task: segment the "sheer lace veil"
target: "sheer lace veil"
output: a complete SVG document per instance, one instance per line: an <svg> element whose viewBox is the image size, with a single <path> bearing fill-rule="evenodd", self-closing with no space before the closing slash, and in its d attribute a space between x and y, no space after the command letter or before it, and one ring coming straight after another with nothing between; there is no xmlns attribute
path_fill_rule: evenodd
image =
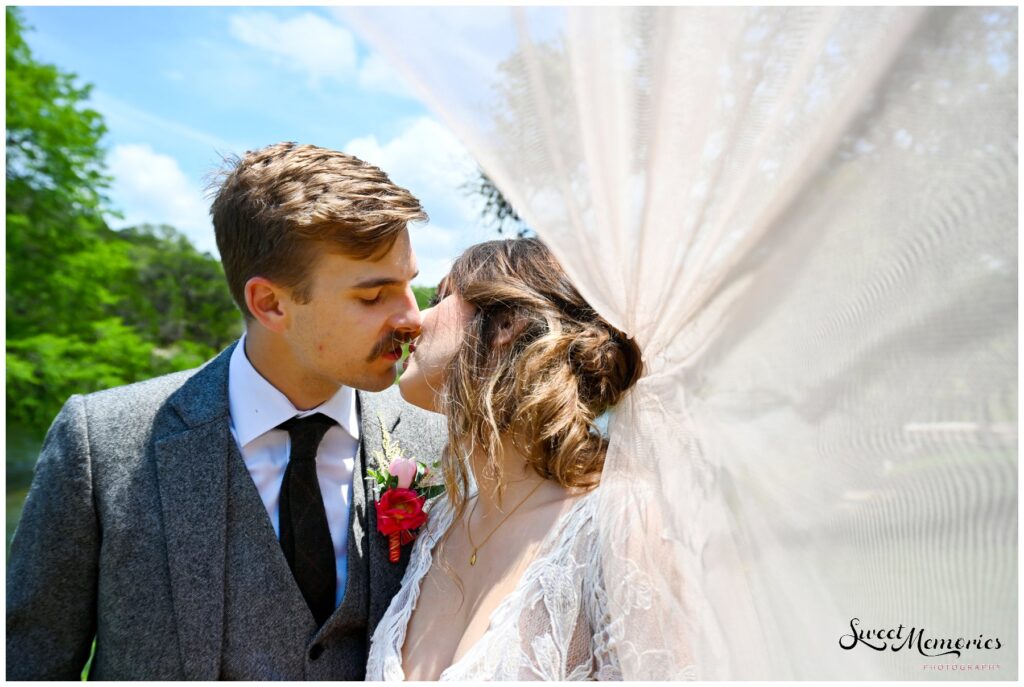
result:
<svg viewBox="0 0 1024 687"><path fill-rule="evenodd" d="M840 679L921 677L924 658L917 650L885 651L840 646L855 617L870 628L917 627L928 637L1000 638L1001 649L966 651L959 660L1000 665L999 680L1016 678L1017 8L349 8L339 11L456 133L602 316L639 341L646 374L613 413L601 497L602 571L613 615L608 629L626 678Z"/></svg>

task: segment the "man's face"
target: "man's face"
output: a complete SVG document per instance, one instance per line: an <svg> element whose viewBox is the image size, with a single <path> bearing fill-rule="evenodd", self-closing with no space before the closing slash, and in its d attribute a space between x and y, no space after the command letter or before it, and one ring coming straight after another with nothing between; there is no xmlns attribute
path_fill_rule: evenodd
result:
<svg viewBox="0 0 1024 687"><path fill-rule="evenodd" d="M304 377L312 384L344 385L367 391L382 391L395 381L397 361L401 358L401 342L410 340L418 334L421 322L419 311L410 284L418 273L407 230L403 230L388 253L378 261L360 260L333 253L322 253L313 270L310 303L289 302L289 324L283 335Z"/></svg>

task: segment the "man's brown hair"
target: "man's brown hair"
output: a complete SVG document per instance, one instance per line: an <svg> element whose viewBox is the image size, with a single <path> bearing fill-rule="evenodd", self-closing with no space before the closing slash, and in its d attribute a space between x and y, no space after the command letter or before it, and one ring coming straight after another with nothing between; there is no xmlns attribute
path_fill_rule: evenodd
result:
<svg viewBox="0 0 1024 687"><path fill-rule="evenodd" d="M262 276L291 290L297 301L306 303L311 297L310 273L321 250L328 249L356 259L378 259L387 253L408 222L428 220L418 200L407 190L392 183L382 170L348 154L311 145L284 142L246 153L243 158L230 157L218 177L219 182L211 209L217 244L231 294L247 319L252 317L245 303L244 286L253 276Z"/></svg>

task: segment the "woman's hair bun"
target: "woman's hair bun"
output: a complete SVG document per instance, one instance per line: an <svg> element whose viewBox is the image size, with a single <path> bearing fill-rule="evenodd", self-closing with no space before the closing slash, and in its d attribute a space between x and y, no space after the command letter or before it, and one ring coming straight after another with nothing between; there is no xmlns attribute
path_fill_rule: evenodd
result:
<svg viewBox="0 0 1024 687"><path fill-rule="evenodd" d="M570 350L570 360L580 378L581 392L596 413L601 413L607 408L618 403L621 397L637 380L642 372L642 359L640 349L632 339L599 318L586 324L583 329L575 338Z"/></svg>

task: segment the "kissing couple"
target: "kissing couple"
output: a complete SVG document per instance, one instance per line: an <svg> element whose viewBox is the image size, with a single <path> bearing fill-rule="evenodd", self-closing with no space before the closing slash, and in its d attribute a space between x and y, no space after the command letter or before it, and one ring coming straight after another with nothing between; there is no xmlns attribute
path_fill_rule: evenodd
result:
<svg viewBox="0 0 1024 687"><path fill-rule="evenodd" d="M417 199L377 168L342 152L286 142L248 153L225 170L210 209L227 284L246 321L241 339L198 369L68 399L46 436L7 567L7 679L77 680L96 645L89 678L104 680L573 680L622 678L616 652L629 641L609 626L608 596L595 527L596 501L607 443L595 423L642 375L640 349L585 303L545 244L533 239L490 241L465 250L442 280L432 306L420 313L410 285L418 274L407 225L427 219ZM396 388L394 381L405 343L411 352Z"/></svg>

